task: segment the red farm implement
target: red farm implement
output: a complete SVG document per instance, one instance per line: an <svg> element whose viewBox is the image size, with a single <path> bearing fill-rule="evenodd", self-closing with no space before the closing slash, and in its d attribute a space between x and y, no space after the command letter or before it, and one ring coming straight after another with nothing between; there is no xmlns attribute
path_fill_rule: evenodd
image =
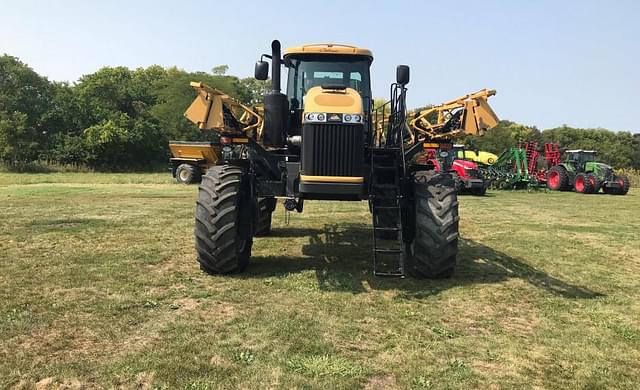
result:
<svg viewBox="0 0 640 390"><path fill-rule="evenodd" d="M540 151L537 142L525 142L518 147L525 150L527 161L527 170L530 178L534 180L537 184L542 185L546 184L546 178L548 169L558 164L561 159L561 155L558 144L550 143L544 143L544 157Z"/></svg>

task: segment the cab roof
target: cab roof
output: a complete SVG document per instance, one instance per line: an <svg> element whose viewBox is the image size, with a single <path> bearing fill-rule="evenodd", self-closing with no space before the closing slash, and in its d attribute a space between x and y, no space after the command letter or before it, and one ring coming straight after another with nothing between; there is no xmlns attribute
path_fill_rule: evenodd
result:
<svg viewBox="0 0 640 390"><path fill-rule="evenodd" d="M350 55L365 56L372 60L373 56L372 52L368 49L360 48L354 46L330 43L323 44L311 44L287 48L284 53L284 57L297 54L333 54Z"/></svg>

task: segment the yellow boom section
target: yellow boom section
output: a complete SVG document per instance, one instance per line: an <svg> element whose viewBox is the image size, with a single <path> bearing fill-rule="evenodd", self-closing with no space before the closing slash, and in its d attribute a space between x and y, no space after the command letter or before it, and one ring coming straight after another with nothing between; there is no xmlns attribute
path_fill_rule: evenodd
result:
<svg viewBox="0 0 640 390"><path fill-rule="evenodd" d="M235 99L222 92L203 83L197 82L191 82L190 84L197 92L197 96L184 114L186 118L193 122L202 130L215 130L224 133L232 133L245 132L248 136L252 136L255 132L260 139L264 122L263 115L260 108L253 109L244 105Z"/></svg>
<svg viewBox="0 0 640 390"><path fill-rule="evenodd" d="M457 98L439 105L409 115L410 120L409 127L418 134L428 139L450 138L463 133L477 135L481 135L487 130L496 126L499 120L497 116L488 103L488 98L495 95L497 91L484 89L483 90Z"/></svg>
<svg viewBox="0 0 640 390"><path fill-rule="evenodd" d="M174 141L169 143L169 146L171 154L171 160L190 161L197 163L204 163L209 166L216 164L219 160L219 155L218 148L213 146L208 142L184 142Z"/></svg>

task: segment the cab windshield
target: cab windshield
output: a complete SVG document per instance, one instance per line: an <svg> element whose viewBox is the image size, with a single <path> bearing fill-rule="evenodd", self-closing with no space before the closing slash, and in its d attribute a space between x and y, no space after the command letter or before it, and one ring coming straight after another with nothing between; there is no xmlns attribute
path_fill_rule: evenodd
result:
<svg viewBox="0 0 640 390"><path fill-rule="evenodd" d="M596 154L593 152L577 151L579 152L574 152L570 153L570 159L574 161L587 162L595 161L596 159Z"/></svg>
<svg viewBox="0 0 640 390"><path fill-rule="evenodd" d="M359 92L365 102L370 100L371 96L369 78L369 70L370 60L364 57L340 55L340 57L321 55L290 58L285 62L288 67L287 94L292 109L304 109L304 96L310 88L317 86L349 87Z"/></svg>

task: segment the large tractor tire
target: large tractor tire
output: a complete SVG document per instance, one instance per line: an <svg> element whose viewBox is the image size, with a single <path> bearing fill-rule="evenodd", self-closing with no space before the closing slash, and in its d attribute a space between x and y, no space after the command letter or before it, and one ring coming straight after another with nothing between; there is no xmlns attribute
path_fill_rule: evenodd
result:
<svg viewBox="0 0 640 390"><path fill-rule="evenodd" d="M595 174L591 173L586 174L586 179L589 183L592 190L588 193L594 194L599 192L601 188L602 184L602 183Z"/></svg>
<svg viewBox="0 0 640 390"><path fill-rule="evenodd" d="M190 184L198 182L201 180L201 173L199 167L188 164L181 164L176 168L175 177L177 182L183 184Z"/></svg>
<svg viewBox="0 0 640 390"><path fill-rule="evenodd" d="M547 181L546 179L548 189L555 191L566 191L570 186L569 180L569 176L566 170L563 166L558 165L551 168L547 173Z"/></svg>
<svg viewBox="0 0 640 390"><path fill-rule="evenodd" d="M195 220L195 233L196 249L201 269L210 274L224 274L242 271L248 265L251 253L252 241L253 203L250 196L249 182L244 169L240 167L228 165L212 167L202 178L196 207Z"/></svg>
<svg viewBox="0 0 640 390"><path fill-rule="evenodd" d="M579 193L588 194L592 193L593 189L592 183L588 180L587 175L588 174L583 173L579 173L575 175L574 183L574 187L575 191Z"/></svg>
<svg viewBox="0 0 640 390"><path fill-rule="evenodd" d="M265 236L271 234L272 214L275 209L276 205L276 198L258 198L257 211L255 231L254 236Z"/></svg>
<svg viewBox="0 0 640 390"><path fill-rule="evenodd" d="M615 190L613 194L618 195L626 195L628 192L630 187L630 183L629 178L625 175L617 175L614 177L614 181L618 182L620 184L620 188Z"/></svg>
<svg viewBox="0 0 640 390"><path fill-rule="evenodd" d="M459 221L457 196L453 180L449 174L435 174L431 172L416 172L414 180L414 194L415 228L413 240L410 246L408 260L408 269L411 274L417 277L440 278L450 277L454 274L458 249Z"/></svg>

